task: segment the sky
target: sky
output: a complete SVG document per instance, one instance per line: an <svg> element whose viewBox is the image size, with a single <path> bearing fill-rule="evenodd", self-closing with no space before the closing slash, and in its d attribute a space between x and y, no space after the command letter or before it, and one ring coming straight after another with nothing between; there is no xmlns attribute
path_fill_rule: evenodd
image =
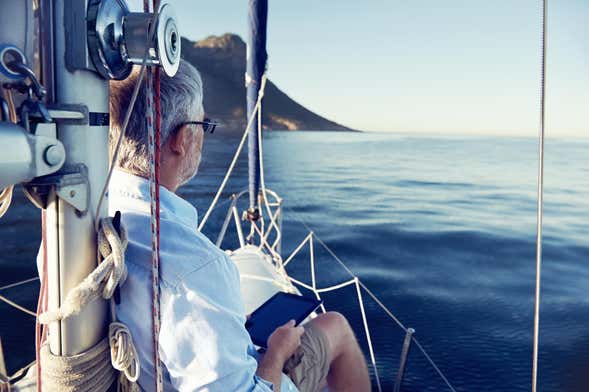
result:
<svg viewBox="0 0 589 392"><path fill-rule="evenodd" d="M268 32L269 76L285 93L314 112L352 128L371 131L416 132L439 134L484 134L530 136L538 134L540 99L540 8L538 0L415 0L407 1L385 0L269 0ZM587 0L550 0L548 7L547 90L547 136L589 136L589 5ZM247 19L247 0L217 0L213 1L173 0L182 35L194 40L230 32L246 37Z"/></svg>

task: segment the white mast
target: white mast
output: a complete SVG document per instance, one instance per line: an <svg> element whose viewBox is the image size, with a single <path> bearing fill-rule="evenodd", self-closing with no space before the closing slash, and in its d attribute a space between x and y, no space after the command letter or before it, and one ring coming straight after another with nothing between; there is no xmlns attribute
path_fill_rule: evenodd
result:
<svg viewBox="0 0 589 392"><path fill-rule="evenodd" d="M23 107L20 126L0 118L0 145L10 146L10 151L0 157L0 187L23 182L35 204L46 210L45 242L47 251L43 261L47 268L48 308L54 311L62 306L68 293L92 272L97 264L95 223L108 213L108 201L101 202L109 168L109 79L125 79L131 71L132 65L140 62L145 66L162 66L168 75L173 76L178 68L180 57L180 37L171 6L163 3L155 13L130 13L123 0L39 0L40 56L42 80L49 93L39 86L34 95L31 89ZM35 81L39 78L25 59L31 61L33 28L32 1L0 2L0 40L0 71L23 87L22 80ZM105 301L94 301L85 306L79 314L49 324L49 344L52 355L67 356L81 353L96 345L106 335L107 307Z"/></svg>
<svg viewBox="0 0 589 392"><path fill-rule="evenodd" d="M81 213L71 204L56 195L54 187L50 193L47 211L47 231L48 305L50 310L58 308L69 291L83 280L96 266L96 238L93 221L107 214L107 203L103 204L98 217L93 217L108 168L108 139L109 131L108 122L88 124L58 124L58 136L66 150L66 168L84 165L87 169L88 186L79 183L77 192L74 188L64 196L76 197L81 192L87 192L86 212ZM72 2L65 0L57 0L54 4L55 50L54 54L55 64L55 97L60 104L85 105L90 113L98 113L92 117L107 116L109 111L109 91L108 80L102 78L95 72L88 70L70 70L66 64L66 34L79 34L86 36L85 31L66 31L65 15L72 14L74 10L70 8L66 9L66 4L73 6ZM56 355L73 355L86 350L101 340L105 334L107 309L105 301L95 301L82 310L80 314L59 322L50 323L49 339L51 352ZM82 193L80 202L84 202Z"/></svg>

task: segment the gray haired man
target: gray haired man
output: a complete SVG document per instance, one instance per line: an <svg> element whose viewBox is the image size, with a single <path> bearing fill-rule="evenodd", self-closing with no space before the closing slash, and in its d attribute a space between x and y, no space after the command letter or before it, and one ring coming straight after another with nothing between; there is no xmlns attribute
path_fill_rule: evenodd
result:
<svg viewBox="0 0 589 392"><path fill-rule="evenodd" d="M204 119L202 81L196 69L183 60L176 76L172 78L162 75L161 86L162 137L160 202L161 206L160 249L161 330L158 340L158 349L164 368L165 390L197 391L316 391L328 385L331 391L366 391L370 389L370 382L363 354L346 319L338 313L330 312L320 315L303 327L296 327L290 322L279 328L268 338L268 348L264 356L257 353L244 326L246 319L239 288L239 275L236 267L226 255L197 230L197 213L193 206L174 193L196 174L200 161L205 130L213 130L215 125ZM149 167L145 113L145 88L142 87L122 144L109 190L110 211L122 211L122 220L127 230L129 242L126 254L128 278L121 290L121 301L117 308L119 317L132 330L141 364L140 386L145 390L154 390L153 345L151 335L151 245L150 234ZM127 80L111 83L111 143L116 142L138 75L136 71Z"/></svg>

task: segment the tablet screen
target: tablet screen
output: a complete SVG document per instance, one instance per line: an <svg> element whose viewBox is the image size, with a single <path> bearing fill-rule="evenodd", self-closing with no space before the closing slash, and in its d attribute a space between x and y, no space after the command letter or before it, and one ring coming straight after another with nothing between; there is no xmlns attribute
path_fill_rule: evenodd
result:
<svg viewBox="0 0 589 392"><path fill-rule="evenodd" d="M266 348L268 337L273 333L275 329L294 319L297 326L323 302L316 299L288 293L280 292L272 297L252 313L249 320L246 323L246 327L251 337L254 344Z"/></svg>

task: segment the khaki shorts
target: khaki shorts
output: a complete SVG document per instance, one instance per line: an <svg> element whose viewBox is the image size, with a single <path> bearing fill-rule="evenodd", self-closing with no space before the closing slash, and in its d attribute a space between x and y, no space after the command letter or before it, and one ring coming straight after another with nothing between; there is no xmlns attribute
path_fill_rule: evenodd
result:
<svg viewBox="0 0 589 392"><path fill-rule="evenodd" d="M318 327L309 323L304 325L305 331L301 338L301 344L295 353L286 362L283 369L284 373L290 378L301 392L316 392L323 386L329 370L329 360L330 356L329 349L329 344L325 335Z"/></svg>

